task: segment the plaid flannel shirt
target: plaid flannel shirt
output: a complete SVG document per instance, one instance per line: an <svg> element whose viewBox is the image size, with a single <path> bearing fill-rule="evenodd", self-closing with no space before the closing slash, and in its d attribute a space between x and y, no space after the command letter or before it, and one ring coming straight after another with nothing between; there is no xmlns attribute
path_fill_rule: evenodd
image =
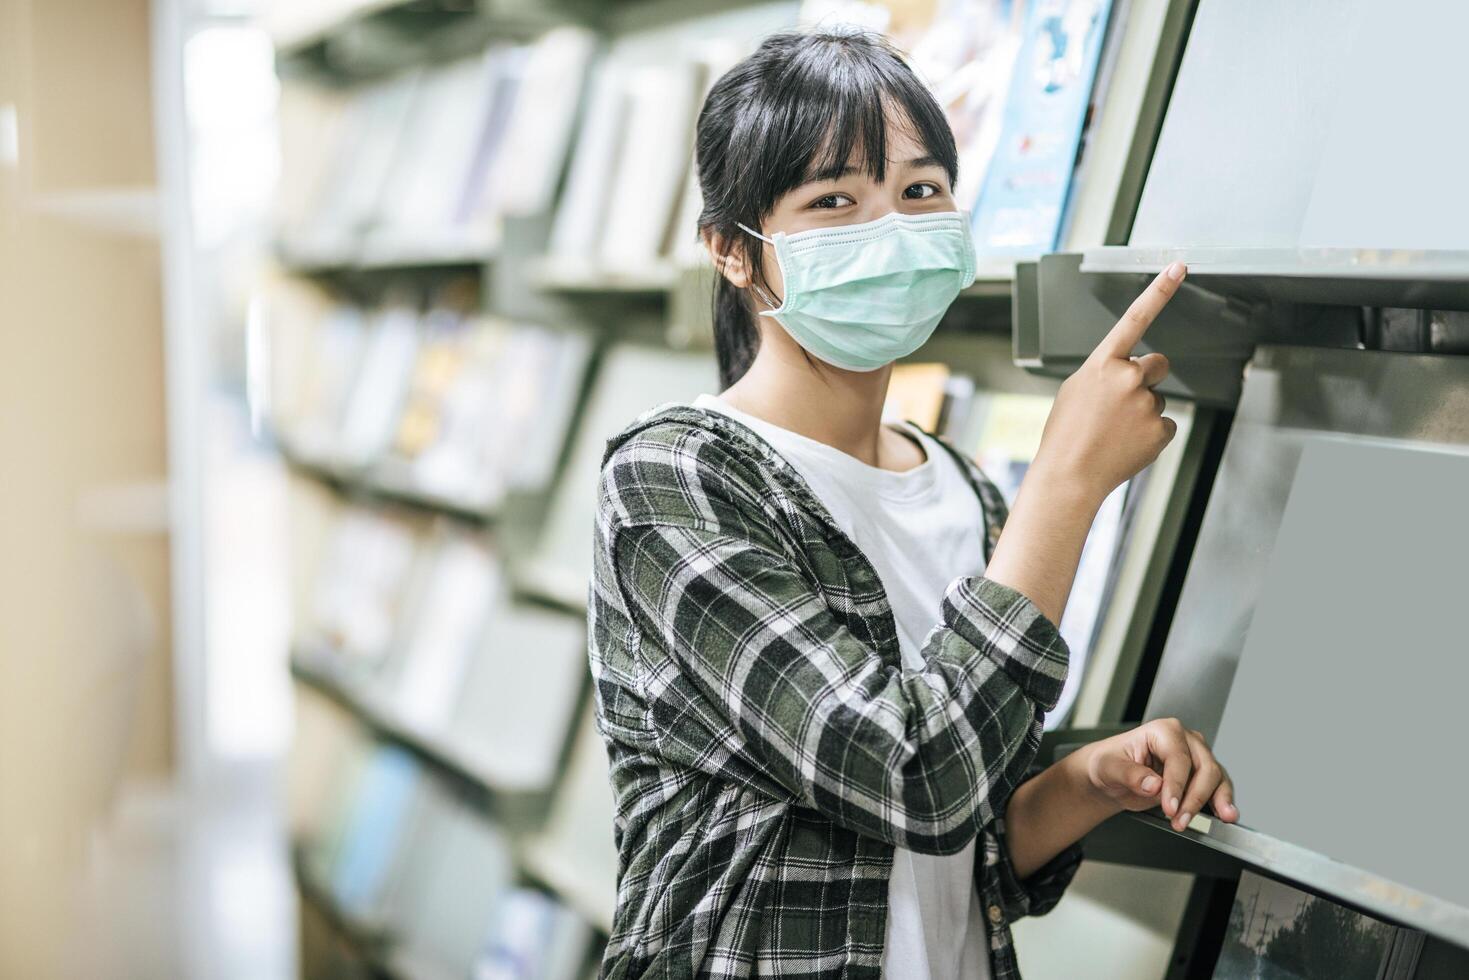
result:
<svg viewBox="0 0 1469 980"><path fill-rule="evenodd" d="M598 493L593 580L589 592L589 641L597 721L609 754L619 866L616 909L600 975L608 979L748 976L878 978L881 967L893 846L929 853L954 853L977 836L975 878L987 916L993 980L1019 978L1009 922L1053 908L1074 875L1083 853L1078 841L1021 882L1009 859L1004 810L1013 788L1034 774L1044 714L1059 698L1070 656L1057 630L1022 593L978 575L953 581L922 649L925 669L903 669L891 607L876 571L789 463L757 434L728 416L683 404L649 410L607 443ZM972 481L986 515L986 559L1006 515L1003 498L975 464L941 440Z"/></svg>

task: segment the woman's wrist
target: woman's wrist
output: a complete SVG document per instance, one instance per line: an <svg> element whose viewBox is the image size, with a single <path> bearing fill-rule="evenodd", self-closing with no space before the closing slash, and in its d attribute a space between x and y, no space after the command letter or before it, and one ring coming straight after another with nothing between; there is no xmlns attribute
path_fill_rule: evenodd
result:
<svg viewBox="0 0 1469 980"><path fill-rule="evenodd" d="M1064 756L1053 765L1065 772L1078 809L1093 821L1093 826L1123 811L1121 804L1102 789L1091 776L1090 761L1095 743L1080 747Z"/></svg>
<svg viewBox="0 0 1469 980"><path fill-rule="evenodd" d="M1021 496L1028 488L1033 496L1043 496L1049 506L1060 506L1073 513L1088 514L1088 525L1112 489L1096 485L1096 480L1081 468L1046 454L1039 454L1028 468L1020 489Z"/></svg>
<svg viewBox="0 0 1469 980"><path fill-rule="evenodd" d="M1089 775L1085 747L1068 754L1016 788L1007 805L1006 818L1011 860L1018 878L1024 879L1064 849L1082 838L1099 824L1119 812L1122 807L1095 786Z"/></svg>

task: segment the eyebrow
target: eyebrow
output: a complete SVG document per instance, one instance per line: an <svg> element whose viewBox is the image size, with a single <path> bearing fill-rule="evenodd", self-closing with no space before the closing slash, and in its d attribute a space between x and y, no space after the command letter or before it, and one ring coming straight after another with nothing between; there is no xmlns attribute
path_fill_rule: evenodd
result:
<svg viewBox="0 0 1469 980"><path fill-rule="evenodd" d="M836 166L830 166L808 172L801 183L809 183L838 180L859 172L859 168L846 164ZM932 155L925 155L901 162L900 165L909 169L918 169L926 167L941 167L942 163L938 158Z"/></svg>
<svg viewBox="0 0 1469 980"><path fill-rule="evenodd" d="M942 162L936 157L932 155L926 155L919 157L905 161L903 165L911 169L916 169L926 167L937 167L942 166Z"/></svg>

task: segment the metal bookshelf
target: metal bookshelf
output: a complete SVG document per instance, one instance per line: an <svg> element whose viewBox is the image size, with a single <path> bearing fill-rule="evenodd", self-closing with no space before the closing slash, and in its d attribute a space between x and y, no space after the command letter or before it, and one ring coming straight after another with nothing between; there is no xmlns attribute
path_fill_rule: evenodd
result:
<svg viewBox="0 0 1469 980"><path fill-rule="evenodd" d="M276 259L288 274L340 284L344 290L411 277L470 273L480 276L483 303L491 312L594 330L599 337L656 336L665 346L707 350L710 345L708 289L712 271L663 260L625 269L567 263L548 256L550 214L509 219L494 246L372 253L357 248L316 255L285 240L276 243ZM609 37L755 5L756 0L555 0L346 0L331 18L298 22L277 35L278 68L284 83L339 89L472 53L493 40L527 40L560 23L579 23ZM404 724L362 686L337 669L324 651L296 648L290 667L296 683L321 694L345 710L377 738L406 749L426 762L434 775L465 789L488 821L516 825L555 806L557 789L532 798L504 791L491 770L445 739ZM514 546L520 520L388 481L371 466L348 468L303 455L282 441L281 453L295 474L331 487L345 497L394 503L490 529L507 544L505 555L516 594L573 617L585 618L585 581L522 561ZM1007 354L999 335L1010 330L1014 269L988 265L957 302L931 345L935 355L964 370ZM612 924L613 895L576 855L559 848L555 836L530 834L513 848L518 873L580 914L605 938ZM1182 36L1156 33L1157 19L1141 18L1113 40L1134 47L1135 79L1128 86L1119 82L1103 116L1115 131L1097 135L1097 145L1152 143L1147 121L1137 123L1137 104L1171 69ZM363 960L377 976L431 980L378 932L348 920L332 907L330 892L308 876L307 863L296 860L304 901L319 910L347 943L362 946ZM1077 192L1099 197L1089 208L1112 217L1119 184L1127 197L1126 178L1094 174ZM1163 0L1173 25L1189 0ZM1114 224L1087 244L1122 241Z"/></svg>

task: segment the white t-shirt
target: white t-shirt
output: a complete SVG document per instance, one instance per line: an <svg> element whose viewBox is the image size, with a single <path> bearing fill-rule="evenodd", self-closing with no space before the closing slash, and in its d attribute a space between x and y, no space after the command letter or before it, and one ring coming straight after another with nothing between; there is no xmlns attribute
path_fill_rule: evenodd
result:
<svg viewBox="0 0 1469 980"><path fill-rule="evenodd" d="M933 627L941 623L941 600L949 585L956 577L982 574L985 564L982 541L985 526L980 501L955 460L929 437L905 422L898 428L921 442L928 459L913 469L897 472L871 466L831 446L738 411L714 395L703 394L692 404L726 413L764 437L800 473L843 530L872 562L890 599L904 667L919 670L924 664L920 647ZM990 976L987 930L974 880L975 842L952 855L928 855L895 848L882 972L885 980L987 980Z"/></svg>

